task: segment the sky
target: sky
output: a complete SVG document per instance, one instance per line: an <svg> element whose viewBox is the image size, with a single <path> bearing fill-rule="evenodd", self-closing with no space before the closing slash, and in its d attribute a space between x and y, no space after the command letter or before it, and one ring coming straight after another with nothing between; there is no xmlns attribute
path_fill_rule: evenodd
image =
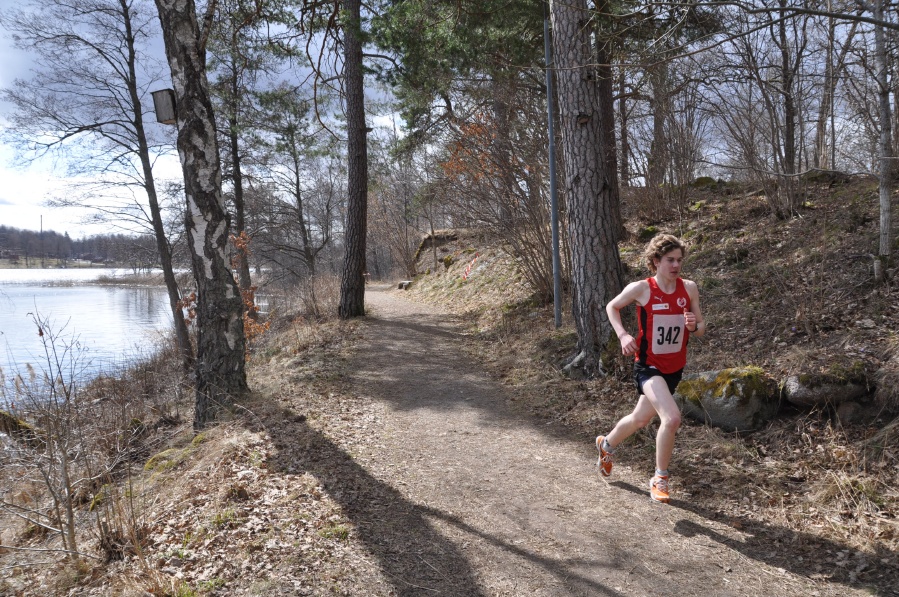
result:
<svg viewBox="0 0 899 597"><path fill-rule="evenodd" d="M50 208L45 205L47 199L65 192L67 180L64 170L65 164L54 167L50 160L28 165L17 155L13 147L0 139L0 225L30 230L52 230L61 234L68 233L73 239L110 232L109 226L87 225L81 222L88 214L86 210L71 208ZM29 54L14 48L8 31L0 27L0 88L10 88L15 78L28 78L31 67ZM9 104L0 101L0 129L8 124L3 116L11 110ZM19 0L0 0L0 12L15 7ZM175 158L174 163L174 175L179 175L179 167ZM166 168L166 174L170 174L171 168Z"/></svg>
<svg viewBox="0 0 899 597"><path fill-rule="evenodd" d="M51 208L42 205L49 198L65 188L65 177L54 169L50 163L42 163L26 166L11 146L0 141L0 225L31 230L52 230L62 234L68 232L72 238L80 238L86 235L103 232L101 228L85 226L78 222L86 215L82 210ZM7 32L0 27L0 88L10 87L14 79L28 76L30 65L28 54L14 48ZM7 125L3 115L9 108L8 104L0 102L0 126ZM6 9L14 4L13 0L0 0L0 9Z"/></svg>

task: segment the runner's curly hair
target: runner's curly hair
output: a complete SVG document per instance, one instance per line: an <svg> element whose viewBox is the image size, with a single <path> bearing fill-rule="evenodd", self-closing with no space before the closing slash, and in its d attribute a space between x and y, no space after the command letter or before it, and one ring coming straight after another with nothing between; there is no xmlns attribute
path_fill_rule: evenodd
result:
<svg viewBox="0 0 899 597"><path fill-rule="evenodd" d="M662 257L673 250L680 249L685 258L687 253L686 246L679 238L669 234L661 234L654 237L647 245L643 252L642 257L653 275L658 271L653 260L661 260Z"/></svg>

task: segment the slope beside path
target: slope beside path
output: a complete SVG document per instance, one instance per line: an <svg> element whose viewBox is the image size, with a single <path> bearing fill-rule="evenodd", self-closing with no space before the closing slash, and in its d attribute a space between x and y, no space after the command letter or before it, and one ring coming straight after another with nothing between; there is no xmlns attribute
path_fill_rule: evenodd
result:
<svg viewBox="0 0 899 597"><path fill-rule="evenodd" d="M339 500L366 548L398 595L748 595L859 595L871 592L804 576L790 554L790 546L804 538L790 530L767 527L763 533L730 527L688 499L678 498L677 479L673 478L673 502L666 506L651 502L644 487L652 465L652 454L646 455L646 472L617 466L608 482L597 476L593 445L566 437L565 430L516 412L509 404L510 390L491 380L463 350L458 320L434 307L413 303L384 288L371 288L366 297L370 313L363 326L365 337L348 366L353 393L384 407L376 424L368 430L373 440L352 456L366 482L331 488L346 497Z"/></svg>

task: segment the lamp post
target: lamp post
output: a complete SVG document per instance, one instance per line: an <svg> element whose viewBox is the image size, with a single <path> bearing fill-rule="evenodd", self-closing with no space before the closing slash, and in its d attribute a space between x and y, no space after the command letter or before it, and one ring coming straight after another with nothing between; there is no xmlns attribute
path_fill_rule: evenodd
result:
<svg viewBox="0 0 899 597"><path fill-rule="evenodd" d="M559 213L556 182L555 161L555 138L553 122L553 114L552 59L549 26L549 16L547 10L547 3L543 2L545 55L548 123L549 170L551 207L551 226L554 300L554 322L557 329L561 326L561 262L559 244Z"/></svg>

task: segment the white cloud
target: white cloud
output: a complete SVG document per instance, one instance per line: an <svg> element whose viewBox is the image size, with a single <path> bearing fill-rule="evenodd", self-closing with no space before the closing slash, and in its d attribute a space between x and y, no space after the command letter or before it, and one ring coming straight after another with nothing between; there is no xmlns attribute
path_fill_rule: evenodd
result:
<svg viewBox="0 0 899 597"><path fill-rule="evenodd" d="M45 204L48 199L65 191L66 181L46 165L35 164L25 167L19 163L13 150L0 144L0 207L0 224L21 229L36 230L52 230L59 233L67 232L74 238L79 238L87 235L108 232L102 228L82 225L81 221L87 214L87 210L71 208L50 208Z"/></svg>

